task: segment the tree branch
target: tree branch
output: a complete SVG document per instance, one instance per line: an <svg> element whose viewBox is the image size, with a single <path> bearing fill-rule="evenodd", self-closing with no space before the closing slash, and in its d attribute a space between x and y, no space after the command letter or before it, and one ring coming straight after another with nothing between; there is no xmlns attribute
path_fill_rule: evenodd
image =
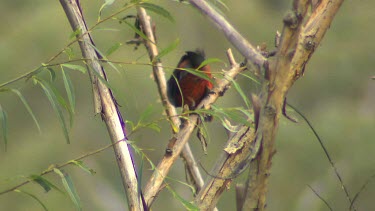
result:
<svg viewBox="0 0 375 211"><path fill-rule="evenodd" d="M191 134L196 126L199 117L198 114L191 114L184 124L181 126L179 132L169 141L175 143L171 147L173 153L166 153L162 159L159 163L156 169L152 175L145 189L145 199L147 204L151 204L155 197L171 167L181 152L184 146L188 141ZM215 102L219 96L223 94L237 74L239 74L243 69L237 64L229 70L224 73L224 78L217 80L216 86L212 89L212 93L203 99L197 107L196 109L209 108L211 104Z"/></svg>
<svg viewBox="0 0 375 211"><path fill-rule="evenodd" d="M343 0L334 1L326 0L320 1L304 26L303 21L308 9L309 0L295 0L293 4L293 11L284 18L284 27L275 60L271 60L269 67L267 61L221 16L209 6L206 1L192 0L189 2L214 22L217 27L223 31L227 38L247 59L260 66L265 68L264 79L262 82L262 89L259 99L259 109L254 109L255 116L259 116L259 119L255 119L256 125L256 130L244 127L231 139L241 146L234 154L223 153L212 173L215 177L206 182L204 187L200 192L195 200L200 210L210 210L216 203L219 197L224 190L230 183L230 176L233 172L237 172L247 163L251 161L248 181L242 210L264 210L266 206L266 194L271 165L272 157L275 152L274 143L281 111L287 92L292 85L303 73L304 68L306 64L327 30Z"/></svg>
<svg viewBox="0 0 375 211"><path fill-rule="evenodd" d="M153 73L156 83L158 87L159 94L167 115L171 122L173 134L175 130L173 128L179 128L181 123L176 110L174 106L170 103L167 94L167 85L161 61L154 61L158 54L158 49L157 49L155 36L152 29L151 22L150 18L142 7L137 7L138 16L140 20L140 23L145 34L149 40L144 40L145 45L148 51L150 59L153 63ZM192 153L189 143L186 143L182 151L181 156L184 160L190 174L194 182L196 193L200 190L203 185L203 179L201 174L197 166L197 163Z"/></svg>
<svg viewBox="0 0 375 211"><path fill-rule="evenodd" d="M270 68L265 77L267 80L263 82L262 90L260 99L262 106L260 113L259 124L256 134L256 140L261 140L261 151L257 159L250 164L258 168L250 168L250 174L254 176L248 184L246 199L244 203L243 210L248 210L253 209L260 210L264 210L266 206L266 195L269 175L272 162L272 157L275 152L274 144L280 116L286 95L288 91L293 84L303 73L305 66L327 30L332 21L335 14L343 1L341 0L336 1L322 0L303 26L305 16L307 10L309 1L305 0L300 1L296 0L293 5L293 9L292 22L286 21L288 17L284 18L284 28L275 61L270 62Z"/></svg>
<svg viewBox="0 0 375 211"><path fill-rule="evenodd" d="M90 75L93 88L94 96L96 96L101 106L95 108L101 110L102 117L105 122L114 147L116 158L120 171L124 188L127 196L129 209L132 210L144 210L141 197L141 193L139 193L137 176L135 171L131 154L128 145L125 141L121 141L117 144L114 144L115 143L120 140L126 140L126 135L123 126L122 118L115 103L110 89L102 82L97 78L95 74L91 73ZM59 0L65 12L72 27L73 31L80 31L80 34L83 34L79 42L83 57L87 60L89 71L94 71L103 78L106 79L104 70L99 61L99 57L93 46L95 46L88 32L78 0L73 1L71 0Z"/></svg>
<svg viewBox="0 0 375 211"><path fill-rule="evenodd" d="M214 25L223 32L226 37L246 59L250 61L259 67L264 67L266 60L266 58L257 51L236 29L221 15L212 7L209 5L208 1L196 0L189 0L190 3L211 20L216 24Z"/></svg>

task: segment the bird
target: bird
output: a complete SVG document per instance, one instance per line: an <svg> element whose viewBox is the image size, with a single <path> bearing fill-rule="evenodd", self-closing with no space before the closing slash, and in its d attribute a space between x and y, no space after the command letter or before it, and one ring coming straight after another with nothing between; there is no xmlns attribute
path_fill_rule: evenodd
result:
<svg viewBox="0 0 375 211"><path fill-rule="evenodd" d="M201 66L202 62L206 59L203 50L198 50L194 51L186 51L178 63L177 68L173 72L167 83L167 89L169 101L176 107L181 107L185 108L186 104L190 110L194 110L204 97L208 95L213 86L211 81L191 73L193 71L186 71L186 69L194 69L202 72L210 79L212 79L210 68L208 64Z"/></svg>

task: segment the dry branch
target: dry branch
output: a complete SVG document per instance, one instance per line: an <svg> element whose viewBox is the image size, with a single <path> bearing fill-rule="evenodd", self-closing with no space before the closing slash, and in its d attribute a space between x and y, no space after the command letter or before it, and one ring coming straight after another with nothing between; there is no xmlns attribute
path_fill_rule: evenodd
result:
<svg viewBox="0 0 375 211"><path fill-rule="evenodd" d="M90 76L93 87L94 96L96 96L100 106L96 105L95 110L96 112L100 111L105 122L113 145L116 156L116 160L118 164L122 178L122 182L127 196L129 209L139 211L144 210L141 195L138 191L138 185L137 176L134 167L131 154L127 143L120 140L126 140L125 133L121 120L122 118L119 113L110 89L97 78L95 74L91 73ZM59 0L68 18L74 32L79 31L82 36L76 35L80 38L79 43L83 57L86 59L89 71L94 71L103 78L106 78L104 70L100 63L96 50L93 48L94 44L88 32L78 0Z"/></svg>
<svg viewBox="0 0 375 211"><path fill-rule="evenodd" d="M218 200L220 195L230 182L227 175L231 175L248 162L250 162L250 170L242 210L264 210L266 206L266 194L271 165L272 157L275 152L274 143L280 116L286 95L289 89L295 81L302 75L306 64L327 30L343 0L332 1L328 0L322 0L316 5L314 5L314 9L308 20L304 20L308 7L309 0L295 0L293 4L293 10L284 19L284 28L281 37L280 44L277 50L276 58L269 61L269 67L266 60L260 56L248 42L221 16L205 1L193 0L189 0L192 4L205 15L215 22L217 27L224 33L229 41L250 61L259 66L264 67L264 79L262 82L262 90L259 96L260 110L254 112L259 112L259 122L254 132L251 128L244 127L235 135L236 141L242 145L235 154L229 155L224 153L218 161L216 166L212 172L215 176L205 183L204 187L196 198L196 202L200 210L211 210ZM256 157L253 153L256 153L260 144L259 153ZM234 158L238 156L238 160Z"/></svg>
<svg viewBox="0 0 375 211"><path fill-rule="evenodd" d="M263 67L266 61L266 59L239 33L229 22L212 7L210 6L208 1L196 0L189 0L189 2L201 12L214 22L217 27L223 32L226 37L236 48L244 57L259 67Z"/></svg>
<svg viewBox="0 0 375 211"><path fill-rule="evenodd" d="M149 40L144 40L145 45L148 51L150 59L153 63L152 65L153 69L153 74L158 87L159 93L160 96L167 115L173 125L171 130L174 132L173 128L179 128L181 123L176 110L174 106L170 103L167 94L167 86L165 76L162 65L161 61L154 61L158 54L154 32L151 25L151 20L144 9L141 7L137 8L138 15L140 22L141 27L148 39ZM181 153L181 156L184 160L189 173L193 181L195 187L196 193L202 188L203 184L203 179L201 174L197 166L197 163L193 155L189 144L187 142ZM151 202L147 205L151 206Z"/></svg>

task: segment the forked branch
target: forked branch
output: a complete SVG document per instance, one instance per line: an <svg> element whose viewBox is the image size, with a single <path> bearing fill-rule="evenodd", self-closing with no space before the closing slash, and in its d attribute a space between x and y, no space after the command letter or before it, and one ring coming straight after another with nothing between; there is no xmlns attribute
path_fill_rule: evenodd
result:
<svg viewBox="0 0 375 211"><path fill-rule="evenodd" d="M206 182L204 187L196 198L196 202L200 210L210 210L216 203L218 198L230 181L225 175L231 175L230 171L223 175L224 169L231 167L221 167L229 164L234 161L228 158L235 156L242 160L236 160L238 166L232 167L232 172L238 171L244 163L250 162L249 176L243 203L240 210L264 210L266 206L266 195L269 175L272 161L272 157L275 152L274 142L278 126L279 119L287 92L293 84L303 73L304 69L312 54L321 41L325 33L328 29L343 0L332 1L330 0L321 0L314 7L311 15L305 20L310 1L308 0L295 0L293 4L293 9L284 19L284 28L281 37L280 44L277 50L276 58L269 61L269 65L263 65L268 63L247 41L242 38L236 30L205 1L194 0L190 0L191 4L195 7L215 23L218 28L223 31L229 41L250 61L256 65L264 68L264 78L262 81L262 88L259 98L260 110L254 110L255 116L259 116L259 122L256 126L256 130L249 129L244 133L245 128L242 128L238 133L246 134L246 140L238 139L241 146L233 155L224 155L217 161L221 166L215 167L212 173L215 177ZM259 152L255 157L253 153L258 150L256 150L259 144ZM248 153L245 157L235 154ZM222 187L211 184L221 183ZM224 156L225 162L222 161Z"/></svg>

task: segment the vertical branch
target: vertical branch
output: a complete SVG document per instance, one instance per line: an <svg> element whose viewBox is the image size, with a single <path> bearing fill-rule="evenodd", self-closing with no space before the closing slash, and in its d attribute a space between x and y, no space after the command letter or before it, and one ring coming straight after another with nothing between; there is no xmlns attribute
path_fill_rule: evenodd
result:
<svg viewBox="0 0 375 211"><path fill-rule="evenodd" d="M126 135L123 126L122 118L118 110L110 89L92 74L91 75L93 86L98 88L93 90L95 95L99 97L100 101L102 117L106 124L108 132L112 141L118 164L122 178L122 182L127 196L129 209L132 210L144 210L141 195L139 192L137 177L134 167L132 157L127 143L120 140L126 140ZM98 59L98 55L94 48L93 49L94 44L88 32L78 0L60 0L60 2L72 27L73 31L80 31L79 42L83 57L88 61L89 71L94 71L103 78L105 78L105 72Z"/></svg>
<svg viewBox="0 0 375 211"><path fill-rule="evenodd" d="M242 204L242 210L265 210L266 206L266 195L272 160L275 150L274 142L278 127L278 123L286 95L288 91L293 84L303 73L305 66L326 32L330 25L343 0L332 1L330 0L321 0L315 8L312 14L303 26L302 24L308 7L309 0L295 0L293 4L293 11L284 18L285 25L276 57L268 66L267 59L260 56L258 52L218 13L205 1L193 0L189 0L192 5L213 21L218 28L222 31L227 38L248 60L265 69L259 101L260 105L256 115L260 117L256 126L255 135L244 140L243 136L238 137L240 131L234 136L241 145L237 152L229 157L225 158L220 168L216 166L213 172L217 177L206 182L204 187L200 192L196 198L196 202L201 210L210 210L214 206L223 190L223 188L214 184L218 184L224 186L229 184L225 171L231 168L233 172L237 172L243 162L250 162L250 172L245 194L245 200ZM259 152L255 157L254 151L260 143ZM249 153L248 156L241 156L242 153ZM234 156L239 157L239 160L233 159Z"/></svg>
<svg viewBox="0 0 375 211"><path fill-rule="evenodd" d="M242 210L258 209L263 210L266 208L266 194L272 161L272 157L275 152L275 148L274 144L280 116L286 95L288 91L293 84L303 73L305 67L315 49L319 44L330 25L343 0L334 1L326 0L322 0L304 24L304 16L307 10L309 1L305 0L295 0L293 6L293 14L284 19L284 28L279 48L276 54L276 61L270 64L270 68L266 77L267 81L263 83L261 98L262 105L256 139L260 139L262 144L260 153L255 162L256 169L250 169L250 173L253 177L248 186L246 200Z"/></svg>
<svg viewBox="0 0 375 211"><path fill-rule="evenodd" d="M181 123L176 110L174 106L170 103L167 94L167 85L161 61L154 61L158 54L158 50L156 45L156 41L154 33L152 29L150 17L147 14L144 8L140 7L137 7L137 11L141 26L145 34L149 40L144 40L146 48L147 48L151 62L153 63L153 74L158 88L159 94L167 115L173 125L171 130L174 131L173 128L178 128ZM191 150L189 143L186 143L182 151L181 156L185 161L186 166L191 174L193 179L196 191L198 191L203 185L203 179Z"/></svg>

